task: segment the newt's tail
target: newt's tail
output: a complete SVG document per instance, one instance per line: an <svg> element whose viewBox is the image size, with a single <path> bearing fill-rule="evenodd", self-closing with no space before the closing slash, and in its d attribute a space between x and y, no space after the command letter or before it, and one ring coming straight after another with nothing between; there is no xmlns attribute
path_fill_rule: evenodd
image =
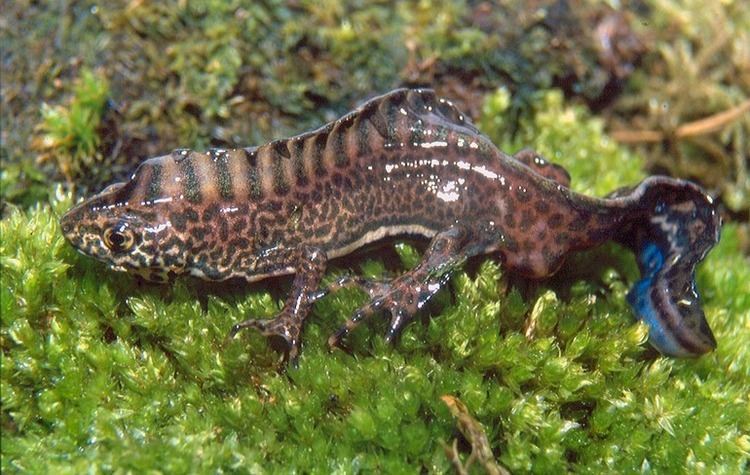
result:
<svg viewBox="0 0 750 475"><path fill-rule="evenodd" d="M608 196L627 208L631 216L617 240L632 249L637 257L642 277L630 290L627 298L638 318L650 326L650 343L663 354L681 357L695 357L716 349L716 341L706 321L695 284L695 267L719 240L721 219L711 198L702 188L690 182L664 177L650 177L631 190L621 190Z"/></svg>

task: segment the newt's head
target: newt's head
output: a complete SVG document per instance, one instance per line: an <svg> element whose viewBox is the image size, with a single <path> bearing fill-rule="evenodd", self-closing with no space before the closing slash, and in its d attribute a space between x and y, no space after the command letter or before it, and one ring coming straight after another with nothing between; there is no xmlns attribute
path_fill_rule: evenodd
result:
<svg viewBox="0 0 750 475"><path fill-rule="evenodd" d="M142 177L149 174L148 165L144 163L129 182L113 184L69 210L61 219L60 224L65 238L81 253L107 263L114 270L136 273L148 280L162 282L170 275L179 273L184 266L181 251L171 248L178 245L182 240L167 218L165 207L144 202L137 191L138 184Z"/></svg>

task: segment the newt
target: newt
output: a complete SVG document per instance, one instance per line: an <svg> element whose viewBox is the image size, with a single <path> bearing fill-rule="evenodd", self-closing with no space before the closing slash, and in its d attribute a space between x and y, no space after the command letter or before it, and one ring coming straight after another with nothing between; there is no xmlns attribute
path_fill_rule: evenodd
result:
<svg viewBox="0 0 750 475"><path fill-rule="evenodd" d="M635 187L619 190L603 198L585 196L570 190L570 176L565 169L526 149L511 156L502 152L451 103L428 89L398 89L373 99L335 121L307 133L255 147L201 151L182 149L140 163L128 182L115 183L69 210L60 220L63 234L78 251L109 264L113 269L137 274L159 283L182 273L213 281L239 277L251 282L274 276L294 274L291 290L282 310L272 319L250 318L233 326L230 336L247 327L286 341L287 357L295 362L300 350L302 328L314 301L344 286L358 286L371 297L328 341L333 347L364 320L380 313L391 319L385 337L389 343L470 256L498 254L504 269L538 280L557 272L568 254L614 240L635 252L642 275L626 296L637 318L649 325L649 342L663 354L680 357L700 356L717 346L701 307L694 276L696 266L719 240L721 220L711 197L695 183L661 176L648 177ZM419 265L390 281L371 281L348 275L324 289L320 285L328 261L388 237L410 235L430 241Z"/></svg>

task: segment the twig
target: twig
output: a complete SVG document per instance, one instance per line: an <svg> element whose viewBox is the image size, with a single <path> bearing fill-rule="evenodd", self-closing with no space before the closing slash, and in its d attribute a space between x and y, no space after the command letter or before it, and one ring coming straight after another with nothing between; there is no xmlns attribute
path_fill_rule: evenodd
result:
<svg viewBox="0 0 750 475"><path fill-rule="evenodd" d="M713 133L721 129L739 118L744 114L750 111L750 98L736 106L725 111L712 115L708 117L681 125L675 130L674 137L680 139ZM610 136L617 141L621 143L651 143L663 141L666 136L664 132L653 130L616 130L610 132Z"/></svg>

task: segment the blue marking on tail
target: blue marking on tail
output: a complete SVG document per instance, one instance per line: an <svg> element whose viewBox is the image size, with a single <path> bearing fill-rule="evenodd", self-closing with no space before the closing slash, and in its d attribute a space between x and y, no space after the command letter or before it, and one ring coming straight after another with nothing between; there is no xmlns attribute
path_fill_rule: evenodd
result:
<svg viewBox="0 0 750 475"><path fill-rule="evenodd" d="M656 276L664 264L664 256L661 250L653 243L648 242L644 245L637 257L642 270L643 278L635 283L627 295L627 300L633 309L638 319L644 321L649 327L649 339L656 348L665 353L670 353L669 349L675 349L675 344L667 334L660 318L651 301L651 294Z"/></svg>

